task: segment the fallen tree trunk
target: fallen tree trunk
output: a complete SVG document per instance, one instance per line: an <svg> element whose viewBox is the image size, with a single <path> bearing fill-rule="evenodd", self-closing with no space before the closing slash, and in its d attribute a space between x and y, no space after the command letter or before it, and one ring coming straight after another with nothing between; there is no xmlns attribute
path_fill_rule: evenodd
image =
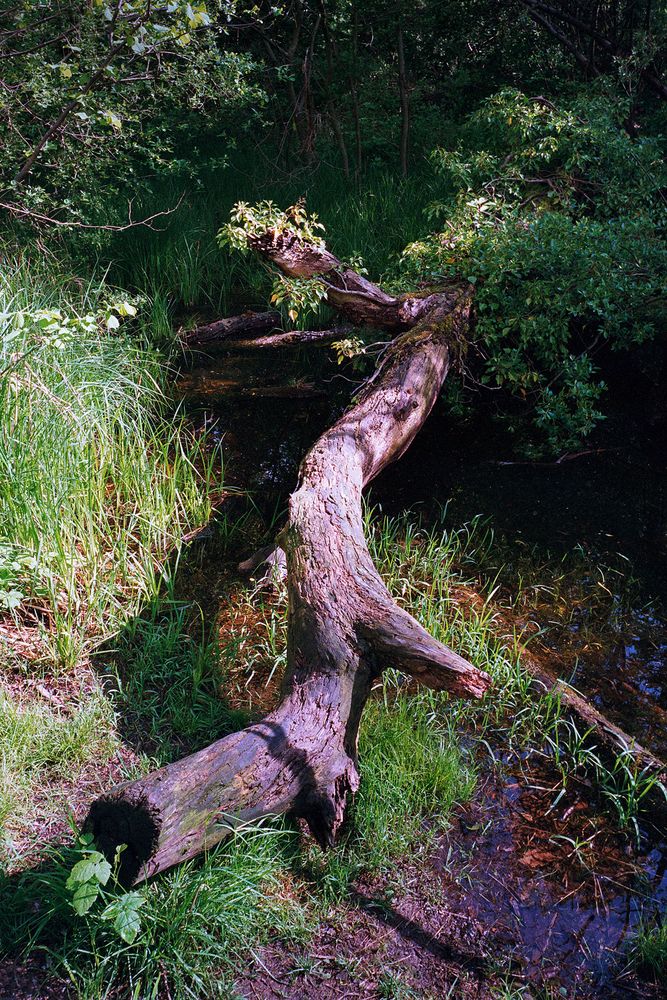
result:
<svg viewBox="0 0 667 1000"><path fill-rule="evenodd" d="M267 349L289 347L315 343L330 343L350 335L355 329L351 326L347 325L320 330L295 330L273 333L264 336L248 337L237 340L225 340L226 349L231 350L240 349L244 350Z"/></svg>
<svg viewBox="0 0 667 1000"><path fill-rule="evenodd" d="M332 844L343 821L348 801L358 786L357 739L360 717L374 681L386 667L397 667L428 686L462 696L481 697L491 684L487 675L438 642L391 598L371 559L363 534L361 499L364 486L407 449L432 408L449 369L452 353L467 336L472 290L468 287L391 296L339 262L323 245L303 242L297 234L282 230L248 237L248 243L290 277L316 278L327 287L327 299L355 323L382 327L398 332L352 406L315 444L302 463L297 489L290 499L288 520L275 547L260 552L242 568L250 570L268 561L277 566L285 555L289 601L288 662L279 706L260 722L174 764L117 787L93 802L84 825L110 859L119 845L128 845L121 857L120 879L126 884L137 882L215 845L241 825L267 815L289 812L304 818L321 846ZM536 668L531 671L540 685L557 692L568 709L594 727L614 749L630 739L563 682ZM630 741L638 761L663 780L663 763Z"/></svg>
<svg viewBox="0 0 667 1000"><path fill-rule="evenodd" d="M457 696L482 697L491 682L486 674L437 641L390 596L373 563L364 538L361 503L363 487L406 450L434 404L450 366L451 348L467 333L472 291L467 288L394 298L339 263L325 248L305 243L285 232L248 241L286 273L305 278L317 273L333 290L328 297L357 322L406 330L389 345L376 372L359 393L354 405L318 440L302 462L298 486L290 500L288 521L278 540L286 555L289 604L287 666L280 705L260 722L174 764L111 790L92 804L85 824L108 857L123 843L120 878L129 885L213 846L240 825L269 814L290 812L304 818L321 846L332 844L344 818L349 796L358 788L357 737L361 714L373 683L386 667L396 667L434 689L445 689Z"/></svg>
<svg viewBox="0 0 667 1000"><path fill-rule="evenodd" d="M181 340L184 348L208 347L231 338L251 338L267 334L276 329L280 329L281 319L280 314L275 311L270 311L258 313L250 311L239 315L217 320L182 333Z"/></svg>

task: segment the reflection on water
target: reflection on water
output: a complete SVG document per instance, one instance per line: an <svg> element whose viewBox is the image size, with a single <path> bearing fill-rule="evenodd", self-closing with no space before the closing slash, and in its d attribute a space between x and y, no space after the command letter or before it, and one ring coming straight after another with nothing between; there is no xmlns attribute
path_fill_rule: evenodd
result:
<svg viewBox="0 0 667 1000"><path fill-rule="evenodd" d="M225 464L225 480L228 485L252 490L256 500L267 508L285 499L295 484L299 463L310 445L336 415L336 392L342 385L341 380L335 380L335 366L328 353L319 349L302 350L286 348L276 352L240 351L198 363L179 380L178 389L202 424L212 431L214 440L221 442Z"/></svg>
<svg viewBox="0 0 667 1000"><path fill-rule="evenodd" d="M549 983L565 990L566 997L637 996L636 981L624 988L624 952L632 932L667 906L667 854L656 846L641 862L641 878L609 831L592 821L586 802L576 799L545 816L548 805L527 783L508 773L503 780L490 780L471 805L463 809L448 840L436 859L436 867L451 878L447 891L448 902L463 919L483 926L494 948L502 949L518 962L523 979ZM571 819L576 810L581 844L591 837L590 846L573 850ZM541 784L537 775L532 775L533 784Z"/></svg>

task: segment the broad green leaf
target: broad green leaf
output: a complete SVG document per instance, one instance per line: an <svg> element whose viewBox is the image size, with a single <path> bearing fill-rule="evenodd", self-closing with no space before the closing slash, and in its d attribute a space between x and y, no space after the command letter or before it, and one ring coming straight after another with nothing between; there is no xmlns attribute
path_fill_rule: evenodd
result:
<svg viewBox="0 0 667 1000"><path fill-rule="evenodd" d="M138 911L145 901L140 892L130 892L112 901L104 910L101 915L101 919L113 922L114 929L126 943L132 944L136 938L141 928L141 923Z"/></svg>
<svg viewBox="0 0 667 1000"><path fill-rule="evenodd" d="M76 913L81 916L89 911L97 899L100 892L100 885L97 880L93 879L78 884L73 894L72 901L72 905Z"/></svg>

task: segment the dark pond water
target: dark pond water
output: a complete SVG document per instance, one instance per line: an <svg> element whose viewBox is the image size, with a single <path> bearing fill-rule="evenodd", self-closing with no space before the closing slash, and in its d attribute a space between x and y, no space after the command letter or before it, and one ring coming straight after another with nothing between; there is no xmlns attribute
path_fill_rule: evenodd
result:
<svg viewBox="0 0 667 1000"><path fill-rule="evenodd" d="M453 829L433 861L439 871L456 874L447 886L447 905L457 910L460 919L484 927L493 947L511 957L520 976L527 983L548 983L567 997L622 997L662 995L637 981L627 963L627 943L641 923L667 909L667 856L656 846L642 860L641 875L623 851L620 839L593 821L589 803L573 796L548 813L548 797L541 792L545 774L516 775L509 764L503 775L495 774L482 783L473 801L455 819Z"/></svg>
<svg viewBox="0 0 667 1000"><path fill-rule="evenodd" d="M455 526L483 514L511 542L535 547L557 560L578 546L602 562L623 553L639 580L634 626L620 634L610 650L581 660L573 682L632 733L662 752L667 748L667 632L657 607L667 594L667 442L663 411L655 397L654 380L638 370L630 387L627 374L611 366L610 378L620 400L618 411L598 437L594 452L554 464L523 464L486 413L468 424L455 423L439 403L406 456L375 481L371 499L391 514L410 508L427 512L447 502L449 523ZM500 946L516 957L528 979L536 968L559 984L582 977L594 992L580 995L637 996L636 989L618 982L618 951L643 914L667 904L667 878L660 831L654 830L653 845L642 859L642 886L619 882L607 873L593 879L589 873L565 892L562 882L545 876L541 866L523 865L519 841L525 834L525 786L510 776L473 806L485 814L483 835L476 821L462 819L450 844L461 858L474 852L474 873L460 900L476 919L494 924ZM200 356L180 380L180 390L195 418L222 442L226 484L251 490L255 502L269 517L286 502L304 452L347 402L356 383L337 367L329 350L316 346L263 352L239 349L213 357Z"/></svg>

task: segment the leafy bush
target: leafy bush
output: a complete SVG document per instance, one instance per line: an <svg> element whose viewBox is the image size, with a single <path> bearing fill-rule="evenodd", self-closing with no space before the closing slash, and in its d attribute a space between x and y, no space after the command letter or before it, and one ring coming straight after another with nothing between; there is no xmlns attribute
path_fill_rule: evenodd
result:
<svg viewBox="0 0 667 1000"><path fill-rule="evenodd" d="M515 90L505 90L485 101L469 120L456 150L436 149L431 158L443 182L443 199L429 206L430 219L445 221L436 233L407 247L399 264L403 277L434 282L462 276L476 285L477 339L483 358L482 383L504 389L522 406L511 405L504 418L515 428L525 428L526 410L534 426L528 452L574 448L603 415L598 406L604 387L595 367L595 347L605 341L615 349L634 346L655 334L667 271L667 251L664 240L667 208L662 192L667 182L661 142L658 138L633 139L622 129L626 104L588 97L557 106L543 98L530 98Z"/></svg>

